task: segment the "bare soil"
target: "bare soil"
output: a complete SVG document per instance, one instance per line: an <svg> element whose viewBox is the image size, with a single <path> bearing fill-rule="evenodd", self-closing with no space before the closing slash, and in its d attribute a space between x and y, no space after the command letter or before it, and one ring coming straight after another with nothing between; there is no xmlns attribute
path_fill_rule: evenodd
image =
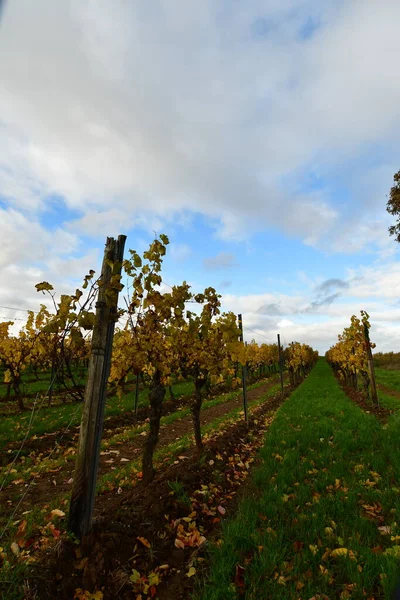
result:
<svg viewBox="0 0 400 600"><path fill-rule="evenodd" d="M55 495L60 495L71 490L75 464L71 460L56 468L43 472L34 477L34 481L21 502L20 499L24 492L29 480L17 484L11 483L0 492L0 506L7 506L11 513L15 506L19 502L18 509L15 514L15 520L20 517L23 512L31 509L33 505L44 505L53 499ZM99 464L98 477L119 467L122 463L127 465L132 461L138 459L141 455L145 437L140 434L128 442L120 442L112 447L112 451L101 455ZM157 449L167 446L174 441L193 431L191 416L185 416L168 425L161 426ZM204 426L242 405L242 398L239 392L236 397L223 403L202 411L201 421ZM249 404L265 395L277 382L269 380L259 387L248 391L248 398ZM79 426L69 438L63 441L61 450L65 450L71 443L76 441L79 433ZM48 448L49 442L48 435L45 440L33 440L39 443L35 450ZM110 423L106 421L104 440L117 432L111 428ZM133 416L125 415L124 430L131 421L133 425L137 423ZM168 406L170 413L182 404L176 401ZM112 422L114 426L122 421L124 415L120 415ZM140 416L148 415L148 409L144 409L145 413ZM50 448L54 447L54 436ZM187 407L187 398L185 403Z"/></svg>
<svg viewBox="0 0 400 600"><path fill-rule="evenodd" d="M248 462L253 460L259 447L263 444L266 428L264 416L274 413L283 401L279 394L267 400L251 415L248 427L243 421L229 427L207 442L204 456L200 460L194 448L185 452L185 458L160 470L153 482L147 488L141 483L119 495L107 492L97 498L95 511L96 519L93 533L85 538L79 547L65 538L55 549L43 556L40 567L34 568L30 584L36 587L38 596L42 600L57 598L71 600L77 587L92 591L101 590L105 600L118 599L124 600L150 597L150 592L141 596L129 579L133 568L143 574L152 571L161 565L169 565L163 572L162 582L157 586L156 597L162 600L180 600L188 598L193 588L194 579L187 576L188 568L196 564L197 575L206 568L207 548L211 540L218 537L221 520L233 512L239 492L245 482L250 469ZM173 526L174 521L193 515L196 510L196 525L208 541L198 547L177 548L175 544L176 530ZM191 424L187 417L161 434L160 444L165 444L186 432ZM227 403L207 410L203 416L203 424L228 411ZM185 497L171 495L170 482L179 481ZM249 400L261 397L267 390L263 387L249 392ZM207 500L201 494L202 486L214 492L214 500ZM220 508L210 515L211 502L219 502ZM152 546L148 549L137 538L143 537ZM241 402L238 398L229 403L229 410ZM291 390L286 389L285 399ZM189 505L184 498L190 498Z"/></svg>

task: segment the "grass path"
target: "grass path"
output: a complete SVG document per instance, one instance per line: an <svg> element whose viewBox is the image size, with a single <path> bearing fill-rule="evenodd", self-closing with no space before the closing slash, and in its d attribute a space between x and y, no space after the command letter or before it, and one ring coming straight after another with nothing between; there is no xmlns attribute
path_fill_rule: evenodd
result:
<svg viewBox="0 0 400 600"><path fill-rule="evenodd" d="M378 385L382 385L383 386L400 392L400 370L391 370L383 368L377 367L375 369L376 377Z"/></svg>
<svg viewBox="0 0 400 600"><path fill-rule="evenodd" d="M29 430L29 436L48 434L67 426L75 426L80 424L83 403L56 404L47 408L47 400L39 397ZM28 410L21 414L19 413L8 416L2 416L0 423L0 448L11 442L16 442L24 438L30 422L32 410ZM105 418L107 418L132 412L134 405L134 390L120 397L114 396L107 397L105 411ZM173 392L176 398L192 394L194 389L192 381L181 381L172 386ZM140 391L138 402L138 407L148 406L148 388Z"/></svg>
<svg viewBox="0 0 400 600"><path fill-rule="evenodd" d="M260 465L253 474L252 485L243 499L235 518L226 522L222 534L223 543L211 548L209 580L195 597L202 600L255 599L294 600L373 599L390 598L400 573L400 415L392 416L387 425L381 425L374 416L363 413L342 391L325 361L320 360L310 375L278 412L260 454Z"/></svg>

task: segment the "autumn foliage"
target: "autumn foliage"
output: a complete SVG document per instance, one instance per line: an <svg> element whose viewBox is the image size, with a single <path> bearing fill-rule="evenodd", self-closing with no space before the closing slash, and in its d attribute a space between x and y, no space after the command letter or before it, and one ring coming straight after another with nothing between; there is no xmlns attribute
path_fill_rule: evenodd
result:
<svg viewBox="0 0 400 600"><path fill-rule="evenodd" d="M368 391L370 380L368 365L367 343L370 343L371 350L376 345L366 341L365 333L365 329L370 330L369 316L365 311L361 311L361 319L353 315L351 318L350 326L345 328L343 332L338 336L338 342L327 351L326 358L339 378L343 380L346 385L350 385L357 389L360 377L366 391Z"/></svg>

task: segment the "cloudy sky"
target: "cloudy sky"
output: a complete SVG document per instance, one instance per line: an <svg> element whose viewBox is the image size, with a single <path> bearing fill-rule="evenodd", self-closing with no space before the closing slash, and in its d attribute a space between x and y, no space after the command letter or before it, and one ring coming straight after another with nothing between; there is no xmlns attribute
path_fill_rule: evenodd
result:
<svg viewBox="0 0 400 600"><path fill-rule="evenodd" d="M0 28L0 319L24 317L16 308L37 308L39 300L33 284L46 278L61 291L70 290L91 267L98 271L106 235L128 234L128 247L143 251L155 231L167 233L171 240L163 278L169 285L187 279L196 291L213 284L223 295L223 308L243 313L247 339L275 340L278 331L285 342L299 339L325 352L353 314L364 308L372 315L372 337L381 351L400 350L400 252L386 231L391 221L384 208L395 170L399 169L400 84L398 78L400 3L396 0L206 0L162 0L131 2L127 0L9 0L3 7Z"/></svg>

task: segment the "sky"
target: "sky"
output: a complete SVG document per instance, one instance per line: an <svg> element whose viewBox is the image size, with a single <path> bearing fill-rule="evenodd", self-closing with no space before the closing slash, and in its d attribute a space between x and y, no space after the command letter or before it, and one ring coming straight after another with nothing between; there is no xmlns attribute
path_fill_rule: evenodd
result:
<svg viewBox="0 0 400 600"><path fill-rule="evenodd" d="M364 308L371 316L371 337L379 351L400 351L400 249L387 230L393 219L384 210L394 174L399 168L400 85L398 78L400 3L396 0L239 0L156 0L149 2L118 0L11 0L2 6L0 29L0 320L25 318L21 309L37 309L41 300L33 286L40 281L49 280L61 294L73 291L90 268L99 271L106 236L128 235L127 248L143 251L156 233L166 233L171 238L162 276L169 286L187 280L196 293L211 285L222 294L222 309L243 313L246 340L275 341L278 332L285 343L298 340L325 352L354 315Z"/></svg>

